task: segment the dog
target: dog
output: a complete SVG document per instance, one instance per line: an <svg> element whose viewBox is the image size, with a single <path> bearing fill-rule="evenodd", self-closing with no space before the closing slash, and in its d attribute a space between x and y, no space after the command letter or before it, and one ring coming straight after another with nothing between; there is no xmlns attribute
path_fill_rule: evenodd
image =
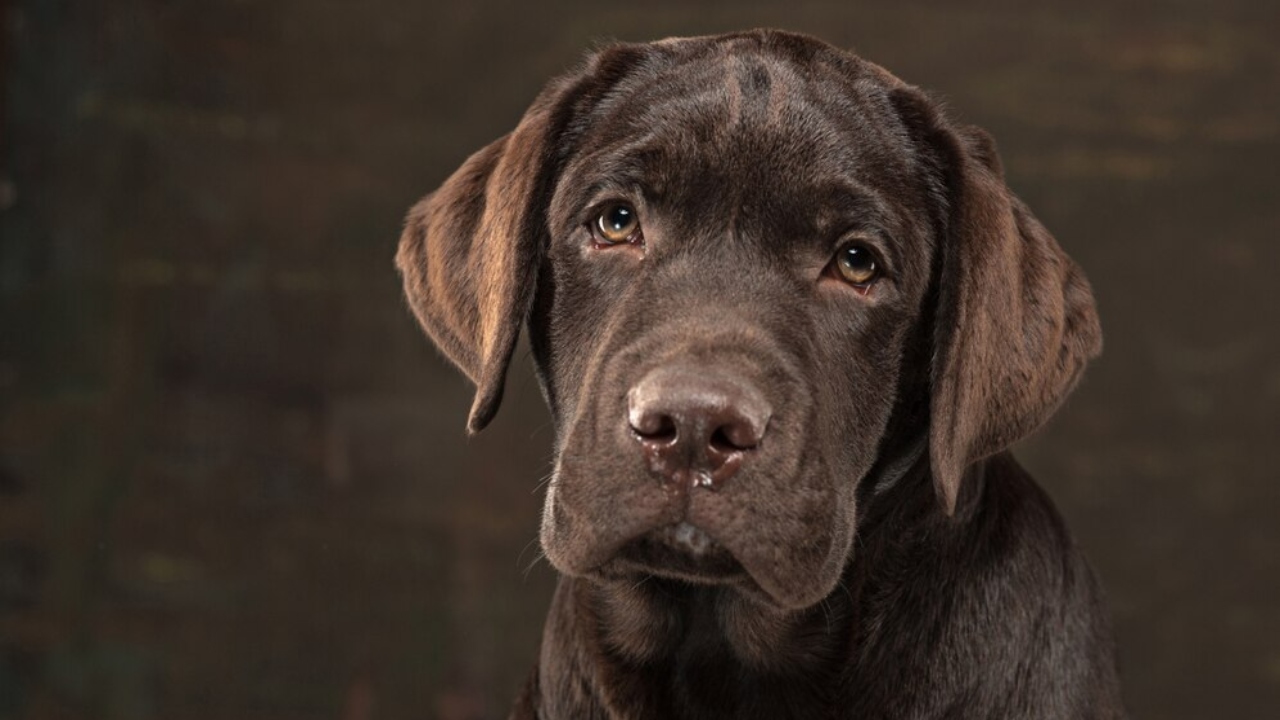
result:
<svg viewBox="0 0 1280 720"><path fill-rule="evenodd" d="M432 341L477 387L467 427L477 433L494 417L521 327L527 325L533 360L555 427L555 459L539 533L544 555L560 573L537 663L512 712L514 718L1124 718L1109 623L1098 585L1051 501L1006 450L1055 411L1101 348L1100 326L1088 281L1029 209L1006 186L994 143L983 130L957 123L930 96L865 60L805 35L762 30L604 47L541 92L514 131L480 150L409 212L395 258L409 305Z"/></svg>

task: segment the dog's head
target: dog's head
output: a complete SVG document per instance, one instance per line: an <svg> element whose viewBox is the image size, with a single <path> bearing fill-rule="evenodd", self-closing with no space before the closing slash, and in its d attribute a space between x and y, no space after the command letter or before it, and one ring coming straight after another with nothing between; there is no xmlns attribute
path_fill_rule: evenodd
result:
<svg viewBox="0 0 1280 720"><path fill-rule="evenodd" d="M542 519L542 545L562 573L602 578L654 574L739 586L745 594L786 609L813 605L832 590L852 552L858 487L890 482L905 467L928 460L942 513L953 512L964 468L1032 431L1059 405L1101 343L1090 287L1076 266L1004 183L993 145L982 130L954 125L927 97L877 66L805 36L764 31L608 47L545 89L513 132L474 154L444 185L410 210L397 258L410 304L431 338L478 386L468 428L478 432L494 416L520 327L527 320L537 366L557 429L557 460Z"/></svg>

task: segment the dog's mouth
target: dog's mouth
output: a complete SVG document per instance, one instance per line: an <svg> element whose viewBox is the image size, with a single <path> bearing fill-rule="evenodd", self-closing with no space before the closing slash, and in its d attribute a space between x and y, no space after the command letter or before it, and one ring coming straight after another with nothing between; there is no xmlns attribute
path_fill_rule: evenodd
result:
<svg viewBox="0 0 1280 720"><path fill-rule="evenodd" d="M687 521L657 528L625 543L613 558L600 569L607 573L633 574L638 573L684 580L689 582L715 584L734 582L748 577L746 571L733 555L703 530Z"/></svg>

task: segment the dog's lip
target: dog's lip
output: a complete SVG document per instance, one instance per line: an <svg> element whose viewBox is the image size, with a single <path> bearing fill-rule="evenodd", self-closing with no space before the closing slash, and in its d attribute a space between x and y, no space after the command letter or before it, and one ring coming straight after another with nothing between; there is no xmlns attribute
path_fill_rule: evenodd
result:
<svg viewBox="0 0 1280 720"><path fill-rule="evenodd" d="M600 568L606 574L620 573L625 574L639 573L683 580L696 583L721 583L736 582L748 577L746 570L728 550L703 529L687 521L656 527L624 543L615 555Z"/></svg>
<svg viewBox="0 0 1280 720"><path fill-rule="evenodd" d="M660 530L664 537L675 544L686 548L695 555L701 555L714 549L715 543L707 533L700 528L686 521L683 521L674 526L668 526Z"/></svg>

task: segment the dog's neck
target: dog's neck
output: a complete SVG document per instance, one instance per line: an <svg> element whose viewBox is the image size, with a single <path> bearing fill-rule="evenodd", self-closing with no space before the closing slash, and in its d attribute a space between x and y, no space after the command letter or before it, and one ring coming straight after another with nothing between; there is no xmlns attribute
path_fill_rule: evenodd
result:
<svg viewBox="0 0 1280 720"><path fill-rule="evenodd" d="M655 578L633 586L612 586L592 585L589 594L601 628L601 641L620 659L633 664L670 663L678 667L717 666L749 674L817 671L830 660L846 658L845 647L852 603L850 596L839 588L820 604L801 610L785 610L764 605L731 586L701 586Z"/></svg>
<svg viewBox="0 0 1280 720"><path fill-rule="evenodd" d="M614 717L603 708L624 709L626 717L820 717L834 699L830 696L848 660L853 630L851 597L840 589L813 608L789 612L766 608L729 586L699 586L654 578L628 585L564 578L560 583L549 620L540 664L542 717Z"/></svg>

